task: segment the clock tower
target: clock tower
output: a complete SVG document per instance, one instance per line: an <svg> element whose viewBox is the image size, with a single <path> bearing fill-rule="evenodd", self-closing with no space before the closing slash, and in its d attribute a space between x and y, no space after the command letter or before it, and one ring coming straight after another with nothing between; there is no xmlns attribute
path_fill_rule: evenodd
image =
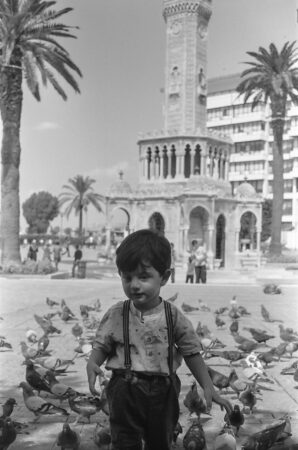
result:
<svg viewBox="0 0 298 450"><path fill-rule="evenodd" d="M171 133L175 132L181 134L197 133L199 131L204 134L206 130L207 63L207 37L208 23L212 12L211 5L211 0L163 0L163 15L166 25L166 49L165 82L164 125L165 131Z"/></svg>

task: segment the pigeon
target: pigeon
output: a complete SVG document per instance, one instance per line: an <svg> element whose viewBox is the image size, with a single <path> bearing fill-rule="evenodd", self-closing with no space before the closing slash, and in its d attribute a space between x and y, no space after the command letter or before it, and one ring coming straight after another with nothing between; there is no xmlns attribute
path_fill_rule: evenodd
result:
<svg viewBox="0 0 298 450"><path fill-rule="evenodd" d="M276 440L279 444L286 439L292 435L292 430L290 418L288 414L284 414L286 415L282 417L278 420L285 420L286 424L285 423L285 428L279 432L277 437Z"/></svg>
<svg viewBox="0 0 298 450"><path fill-rule="evenodd" d="M90 424L90 417L100 411L102 407L102 402L100 398L96 397L92 397L85 395L79 395L71 393L68 398L69 405L71 410L78 414L75 424L81 421L81 419L86 418Z"/></svg>
<svg viewBox="0 0 298 450"><path fill-rule="evenodd" d="M236 428L236 436L238 436L238 433L241 426L244 422L244 416L242 412L241 413L240 408L238 404L235 404L233 410L230 414L227 413L225 417L225 421L230 424L234 427Z"/></svg>
<svg viewBox="0 0 298 450"><path fill-rule="evenodd" d="M272 335L268 335L266 331L262 330L258 330L254 328L248 327L243 328L247 330L251 333L251 334L254 340L258 342L259 343L266 343L268 339L269 340L272 339L276 336Z"/></svg>
<svg viewBox="0 0 298 450"><path fill-rule="evenodd" d="M50 320L57 315L59 315L59 311L56 311L56 312L44 314L42 317L47 320Z"/></svg>
<svg viewBox="0 0 298 450"><path fill-rule="evenodd" d="M232 333L237 333L239 328L239 322L237 320L233 320L233 321L230 326L229 328L231 333L234 334Z"/></svg>
<svg viewBox="0 0 298 450"><path fill-rule="evenodd" d="M237 350L229 350L231 351L225 350L222 351L218 350L210 350L209 353L209 357L220 357L229 361L230 361L230 365L233 362L235 362L245 357L245 353L242 352Z"/></svg>
<svg viewBox="0 0 298 450"><path fill-rule="evenodd" d="M71 315L67 307L63 308L63 311L59 314L61 318L64 322L68 322L70 320L77 320L77 318L75 316Z"/></svg>
<svg viewBox="0 0 298 450"><path fill-rule="evenodd" d="M204 312L209 312L212 310L200 299L198 299L199 307L200 310Z"/></svg>
<svg viewBox="0 0 298 450"><path fill-rule="evenodd" d="M181 307L184 312L187 313L193 312L195 311L199 311L199 308L198 307L194 307L185 303L182 303Z"/></svg>
<svg viewBox="0 0 298 450"><path fill-rule="evenodd" d="M280 333L280 338L285 342L293 342L298 341L298 336L288 329L284 328L283 325L279 325Z"/></svg>
<svg viewBox="0 0 298 450"><path fill-rule="evenodd" d="M100 312L101 310L101 304L100 299L97 299L94 304L94 309L96 312Z"/></svg>
<svg viewBox="0 0 298 450"><path fill-rule="evenodd" d="M26 337L29 343L31 344L35 344L37 341L37 333L33 330L28 330L26 333Z"/></svg>
<svg viewBox="0 0 298 450"><path fill-rule="evenodd" d="M271 350L273 350L275 355L278 357L278 361L280 361L281 356L282 356L286 353L286 349L288 344L287 342L282 342L276 347Z"/></svg>
<svg viewBox="0 0 298 450"><path fill-rule="evenodd" d="M277 285L273 283L268 283L270 284L265 285L263 289L263 292L266 294L281 294L281 290Z"/></svg>
<svg viewBox="0 0 298 450"><path fill-rule="evenodd" d="M62 311L66 311L68 314L74 318L75 318L75 315L71 310L66 304L65 300L63 298L61 301L61 307Z"/></svg>
<svg viewBox="0 0 298 450"><path fill-rule="evenodd" d="M268 426L262 430L256 433L249 436L242 445L241 448L243 450L265 450L269 449L273 446L276 441L278 437L286 427L286 420L280 420Z"/></svg>
<svg viewBox="0 0 298 450"><path fill-rule="evenodd" d="M48 297L46 297L46 304L50 307L59 306L59 303L53 300L52 300Z"/></svg>
<svg viewBox="0 0 298 450"><path fill-rule="evenodd" d="M0 419L0 448L1 450L5 450L15 441L17 434L12 419L9 417L7 417L3 419Z"/></svg>
<svg viewBox="0 0 298 450"><path fill-rule="evenodd" d="M289 342L291 343L287 344L286 348L286 352L289 353L291 358L292 358L294 351L295 353L298 349L298 342Z"/></svg>
<svg viewBox="0 0 298 450"><path fill-rule="evenodd" d="M241 316L237 309L232 308L229 312L228 314L229 316L232 320L236 320L240 318Z"/></svg>
<svg viewBox="0 0 298 450"><path fill-rule="evenodd" d="M231 373L230 378L229 384L235 393L236 392L238 399L240 394L240 393L244 391L247 387L248 385L252 385L254 383L245 377L246 378L239 378L234 368Z"/></svg>
<svg viewBox="0 0 298 450"><path fill-rule="evenodd" d="M206 325L202 325L201 322L198 322L196 329L196 333L197 333L199 337L204 337L212 339L211 338L213 337L211 332Z"/></svg>
<svg viewBox="0 0 298 450"><path fill-rule="evenodd" d="M91 311L95 311L95 306L93 306L81 304L80 307L81 312L83 310L85 310L89 312Z"/></svg>
<svg viewBox="0 0 298 450"><path fill-rule="evenodd" d="M229 387L231 376L232 378L232 371L229 376L227 376L213 369L209 366L207 366L207 369L210 377L214 386L215 386L221 391L222 389L226 389Z"/></svg>
<svg viewBox="0 0 298 450"><path fill-rule="evenodd" d="M263 362L265 363L265 367L269 366L267 365L277 360L275 358L275 353L274 349L271 349L267 352L259 353L258 355L258 359Z"/></svg>
<svg viewBox="0 0 298 450"><path fill-rule="evenodd" d="M79 338L79 346L74 349L75 352L83 354L81 355L83 356L89 356L92 350L92 344L88 343L85 339L81 338Z"/></svg>
<svg viewBox="0 0 298 450"><path fill-rule="evenodd" d="M293 375L298 367L298 360L297 360L294 362L289 366L282 369L280 373L284 375Z"/></svg>
<svg viewBox="0 0 298 450"><path fill-rule="evenodd" d="M203 398L199 395L197 386L196 382L193 382L183 401L184 406L188 409L190 414L195 413L199 419L201 414L202 413L207 413L207 405L205 399L206 398Z"/></svg>
<svg viewBox="0 0 298 450"><path fill-rule="evenodd" d="M58 329L53 325L51 320L50 319L46 319L35 314L34 313L34 317L37 323L38 323L45 333L50 334L55 334L53 333L61 334L61 330Z"/></svg>
<svg viewBox="0 0 298 450"><path fill-rule="evenodd" d="M21 382L19 387L23 389L23 396L25 405L35 416L34 422L40 419L41 415L53 415L57 414L67 416L70 414L64 409L56 406L52 403L47 401L40 397L34 394L33 390L27 382Z"/></svg>
<svg viewBox="0 0 298 450"><path fill-rule="evenodd" d="M257 402L257 398L255 394L256 387L255 382L252 386L248 385L247 386L245 390L239 394L239 400L243 405L244 407L248 407L250 411L251 414L253 409Z"/></svg>
<svg viewBox="0 0 298 450"><path fill-rule="evenodd" d="M237 448L235 435L231 427L227 422L222 429L216 437L214 443L214 450L236 450L236 447Z"/></svg>
<svg viewBox="0 0 298 450"><path fill-rule="evenodd" d="M20 342L20 343L22 355L24 356L25 360L30 359L34 359L38 357L46 356L50 356L50 353L46 351L42 351L37 349L33 347L28 347L28 345L23 341Z"/></svg>
<svg viewBox="0 0 298 450"><path fill-rule="evenodd" d="M238 307L238 312L239 312L241 316L247 315L251 315L251 313L247 311L248 310L244 307L240 305Z"/></svg>
<svg viewBox="0 0 298 450"><path fill-rule="evenodd" d="M78 450L80 446L80 437L78 433L71 429L68 423L64 423L63 426L62 431L58 433L57 442L57 446L59 447L63 450L65 449Z"/></svg>
<svg viewBox="0 0 298 450"><path fill-rule="evenodd" d="M10 343L3 339L0 339L0 348L3 348L11 350L12 349L12 345Z"/></svg>
<svg viewBox="0 0 298 450"><path fill-rule="evenodd" d="M46 377L47 381L49 385L50 391L53 395L57 397L61 400L69 398L70 395L83 395L72 388L58 381L51 371L48 371Z"/></svg>
<svg viewBox="0 0 298 450"><path fill-rule="evenodd" d="M247 341L247 338L242 336L238 333L232 333L232 335L234 339L237 344L241 344Z"/></svg>
<svg viewBox="0 0 298 450"><path fill-rule="evenodd" d="M40 391L52 392L51 391L50 386L48 381L35 370L33 362L30 360L26 360L25 363L27 367L26 368L26 379L27 383L31 386L31 388L37 391L39 396Z"/></svg>
<svg viewBox="0 0 298 450"><path fill-rule="evenodd" d="M282 320L273 319L271 318L269 313L267 309L263 306L265 305L261 305L261 314L265 322L282 322Z"/></svg>
<svg viewBox="0 0 298 450"><path fill-rule="evenodd" d="M232 300L230 302L231 307L235 309L239 308L238 307L238 304L236 295L235 294L232 298Z"/></svg>
<svg viewBox="0 0 298 450"><path fill-rule="evenodd" d="M217 315L221 315L225 313L227 310L228 312L228 307L220 307L219 309L215 310L214 314L215 313Z"/></svg>
<svg viewBox="0 0 298 450"><path fill-rule="evenodd" d="M220 328L224 326L225 324L225 322L221 319L220 319L219 315L216 315L215 319L215 323L218 328Z"/></svg>
<svg viewBox="0 0 298 450"><path fill-rule="evenodd" d="M76 323L72 328L71 331L73 335L76 339L80 338L83 333L83 328L78 324L80 323Z"/></svg>
<svg viewBox="0 0 298 450"><path fill-rule="evenodd" d="M49 345L50 341L48 335L49 334L45 332L43 336L41 336L37 342L37 346L38 350L42 352L46 351L46 350Z"/></svg>
<svg viewBox="0 0 298 450"><path fill-rule="evenodd" d="M189 450L203 450L205 447L206 443L205 434L201 424L199 420L197 419L195 420L194 420L192 424L185 434L183 440L183 445L184 449Z"/></svg>
<svg viewBox="0 0 298 450"><path fill-rule="evenodd" d="M93 439L96 446L103 450L105 449L108 450L110 447L111 441L111 437L110 428L106 426L103 426L99 423L98 422L94 430Z"/></svg>
<svg viewBox="0 0 298 450"><path fill-rule="evenodd" d="M2 406L2 414L1 419L3 419L10 416L12 413L14 408L17 403L15 399L13 398L8 398L4 404Z"/></svg>
<svg viewBox="0 0 298 450"><path fill-rule="evenodd" d="M237 346L238 349L244 352L250 353L258 347L258 343L257 343L254 341L247 339Z"/></svg>

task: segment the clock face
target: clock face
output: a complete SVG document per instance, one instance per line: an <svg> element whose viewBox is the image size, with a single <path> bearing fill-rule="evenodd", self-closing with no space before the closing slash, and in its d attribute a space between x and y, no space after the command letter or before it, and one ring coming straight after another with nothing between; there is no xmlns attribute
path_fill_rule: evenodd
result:
<svg viewBox="0 0 298 450"><path fill-rule="evenodd" d="M180 22L176 20L176 21L173 22L170 28L171 33L175 35L178 35L180 32L182 27L181 22Z"/></svg>
<svg viewBox="0 0 298 450"><path fill-rule="evenodd" d="M207 27L204 23L200 23L198 29L199 34L202 39L205 39L207 35Z"/></svg>

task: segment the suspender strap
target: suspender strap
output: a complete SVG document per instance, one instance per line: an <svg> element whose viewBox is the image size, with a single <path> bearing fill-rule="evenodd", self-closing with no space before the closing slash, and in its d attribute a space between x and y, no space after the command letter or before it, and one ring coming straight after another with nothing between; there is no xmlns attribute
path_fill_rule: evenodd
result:
<svg viewBox="0 0 298 450"><path fill-rule="evenodd" d="M131 365L131 361L129 343L129 318L130 304L130 300L125 300L123 306L123 329L124 349L124 361L125 367L127 371L130 371Z"/></svg>
<svg viewBox="0 0 298 450"><path fill-rule="evenodd" d="M170 374L170 376L173 375L173 356L174 336L174 330L173 321L170 303L168 301L164 301L164 305L166 318L167 325L168 339L168 362Z"/></svg>

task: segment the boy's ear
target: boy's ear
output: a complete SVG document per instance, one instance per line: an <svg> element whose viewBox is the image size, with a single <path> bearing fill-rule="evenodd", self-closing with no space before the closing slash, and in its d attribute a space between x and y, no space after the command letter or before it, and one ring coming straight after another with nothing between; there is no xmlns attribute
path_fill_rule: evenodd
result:
<svg viewBox="0 0 298 450"><path fill-rule="evenodd" d="M164 273L162 277L162 282L161 286L164 286L167 282L171 274L171 270L169 269L167 269Z"/></svg>

